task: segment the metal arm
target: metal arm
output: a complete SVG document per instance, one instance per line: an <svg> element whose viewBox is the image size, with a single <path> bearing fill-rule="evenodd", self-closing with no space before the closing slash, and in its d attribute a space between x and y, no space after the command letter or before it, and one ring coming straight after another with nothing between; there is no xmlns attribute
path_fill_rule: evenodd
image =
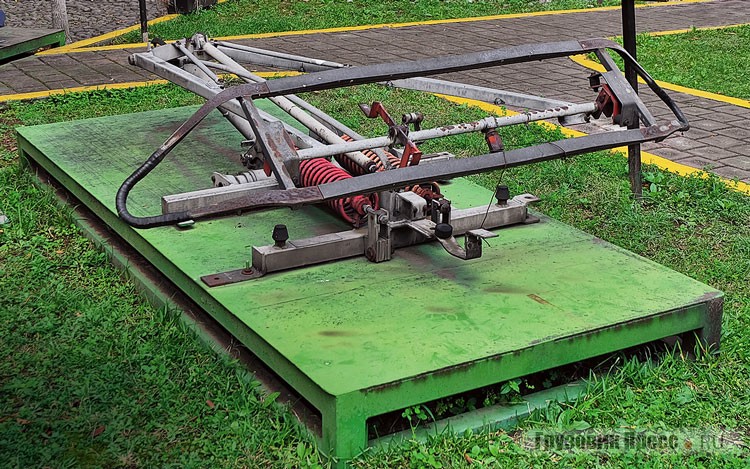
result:
<svg viewBox="0 0 750 469"><path fill-rule="evenodd" d="M290 206L320 202L350 195L364 194L383 189L396 189L406 185L438 179L444 179L604 149L661 139L679 130L685 130L689 127L685 116L672 100L625 50L611 41L603 39L584 40L520 46L477 53L428 59L417 61L342 68L264 82L239 85L222 91L212 97L190 118L177 129L123 184L118 193L116 201L118 212L125 221L134 226L143 228L170 224L241 209L250 209L271 206ZM441 166L412 167L361 176L352 179L303 188L292 188L285 191L270 191L252 194L221 207L210 207L191 212L183 212L150 217L134 217L127 210L127 196L132 187L158 165L167 154L214 109L239 98L246 99L271 98L295 93L424 76L463 70L533 61L605 50L613 50L631 65L656 95L666 104L676 117L675 121L609 134L593 135L539 145L509 152L501 162L495 153L448 162ZM616 97L625 103L641 103L634 92ZM619 74L612 74L606 78L611 81L616 80L622 89L632 89ZM137 53L133 59L137 64L146 59Z"/></svg>

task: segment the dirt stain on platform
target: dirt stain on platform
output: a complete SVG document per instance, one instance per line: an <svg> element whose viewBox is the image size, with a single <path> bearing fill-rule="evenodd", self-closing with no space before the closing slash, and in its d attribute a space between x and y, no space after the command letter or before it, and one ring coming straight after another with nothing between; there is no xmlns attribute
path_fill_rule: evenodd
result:
<svg viewBox="0 0 750 469"><path fill-rule="evenodd" d="M541 297L535 294L528 294L527 296L531 299L541 304L550 306L554 306L554 305Z"/></svg>
<svg viewBox="0 0 750 469"><path fill-rule="evenodd" d="M350 336L354 335L354 332L346 331L327 330L325 331L320 331L318 334L322 336L331 337L341 337Z"/></svg>

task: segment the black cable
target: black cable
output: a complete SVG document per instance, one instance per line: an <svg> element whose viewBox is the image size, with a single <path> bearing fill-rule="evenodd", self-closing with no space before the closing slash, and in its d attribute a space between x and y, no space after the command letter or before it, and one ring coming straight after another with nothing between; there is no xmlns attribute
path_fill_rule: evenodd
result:
<svg viewBox="0 0 750 469"><path fill-rule="evenodd" d="M162 146L156 151L137 169L125 180L118 190L115 201L117 211L120 218L130 225L137 228L149 228L180 223L191 219L189 212L184 211L182 212L153 216L143 217L137 217L131 214L127 209L127 199L129 194L133 187L157 166L165 158L166 154Z"/></svg>

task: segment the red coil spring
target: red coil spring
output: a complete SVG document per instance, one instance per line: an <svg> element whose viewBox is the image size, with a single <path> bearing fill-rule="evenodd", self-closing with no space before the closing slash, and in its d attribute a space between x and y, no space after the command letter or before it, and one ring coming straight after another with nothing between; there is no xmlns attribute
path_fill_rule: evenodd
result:
<svg viewBox="0 0 750 469"><path fill-rule="evenodd" d="M314 186L340 180L351 178L353 176L343 169L336 166L325 158L314 158L316 159L302 160L300 163L300 184L305 187ZM332 210L354 226L358 226L362 223L362 219L365 215L364 206L369 205L375 209L379 209L379 201L377 193L367 195L359 195L338 199L332 200L327 203Z"/></svg>
<svg viewBox="0 0 750 469"><path fill-rule="evenodd" d="M439 185L435 182L430 182L406 187L405 186L404 191L411 191L424 198L429 202L433 199L439 199L443 197L440 191ZM337 155L335 158L338 163L348 171L355 176L365 174L364 170L344 155ZM361 152L376 164L376 172L380 172L385 170L383 163L377 155L371 150L366 149ZM400 158L385 150L388 160L393 168L400 168ZM346 142L355 140L344 133L341 137Z"/></svg>

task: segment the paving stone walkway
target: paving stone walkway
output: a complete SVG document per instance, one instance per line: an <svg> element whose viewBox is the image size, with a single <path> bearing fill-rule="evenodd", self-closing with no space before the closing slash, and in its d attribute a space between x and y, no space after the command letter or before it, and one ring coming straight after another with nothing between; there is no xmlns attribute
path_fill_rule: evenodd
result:
<svg viewBox="0 0 750 469"><path fill-rule="evenodd" d="M621 32L620 12L616 11L583 11L575 13L444 24L305 35L297 35L241 41L256 46L354 64L405 60L478 51L511 45L617 35ZM708 167L721 176L750 182L750 132L746 125L750 118L750 109L683 93L669 92L691 121L692 129L683 135L670 138L659 144L647 144L644 149L662 157L696 168ZM95 51L31 57L0 67L0 94L4 94L119 82L137 81L154 77L127 64L127 56L137 50ZM588 71L566 58L531 64L522 64L447 75L443 78L463 81L474 84L580 102L590 101L593 97L587 86ZM716 0L709 3L693 3L637 9L638 32L659 31L743 23L750 23L750 3L746 0ZM667 117L670 113L646 92L643 98L657 117Z"/></svg>
<svg viewBox="0 0 750 469"><path fill-rule="evenodd" d="M138 0L66 0L66 6L70 31L69 41L75 41L103 34L115 30L138 24L140 20L139 5ZM7 13L6 25L14 27L52 28L52 2L48 0L0 0L0 9ZM167 14L167 0L146 0L148 20Z"/></svg>

